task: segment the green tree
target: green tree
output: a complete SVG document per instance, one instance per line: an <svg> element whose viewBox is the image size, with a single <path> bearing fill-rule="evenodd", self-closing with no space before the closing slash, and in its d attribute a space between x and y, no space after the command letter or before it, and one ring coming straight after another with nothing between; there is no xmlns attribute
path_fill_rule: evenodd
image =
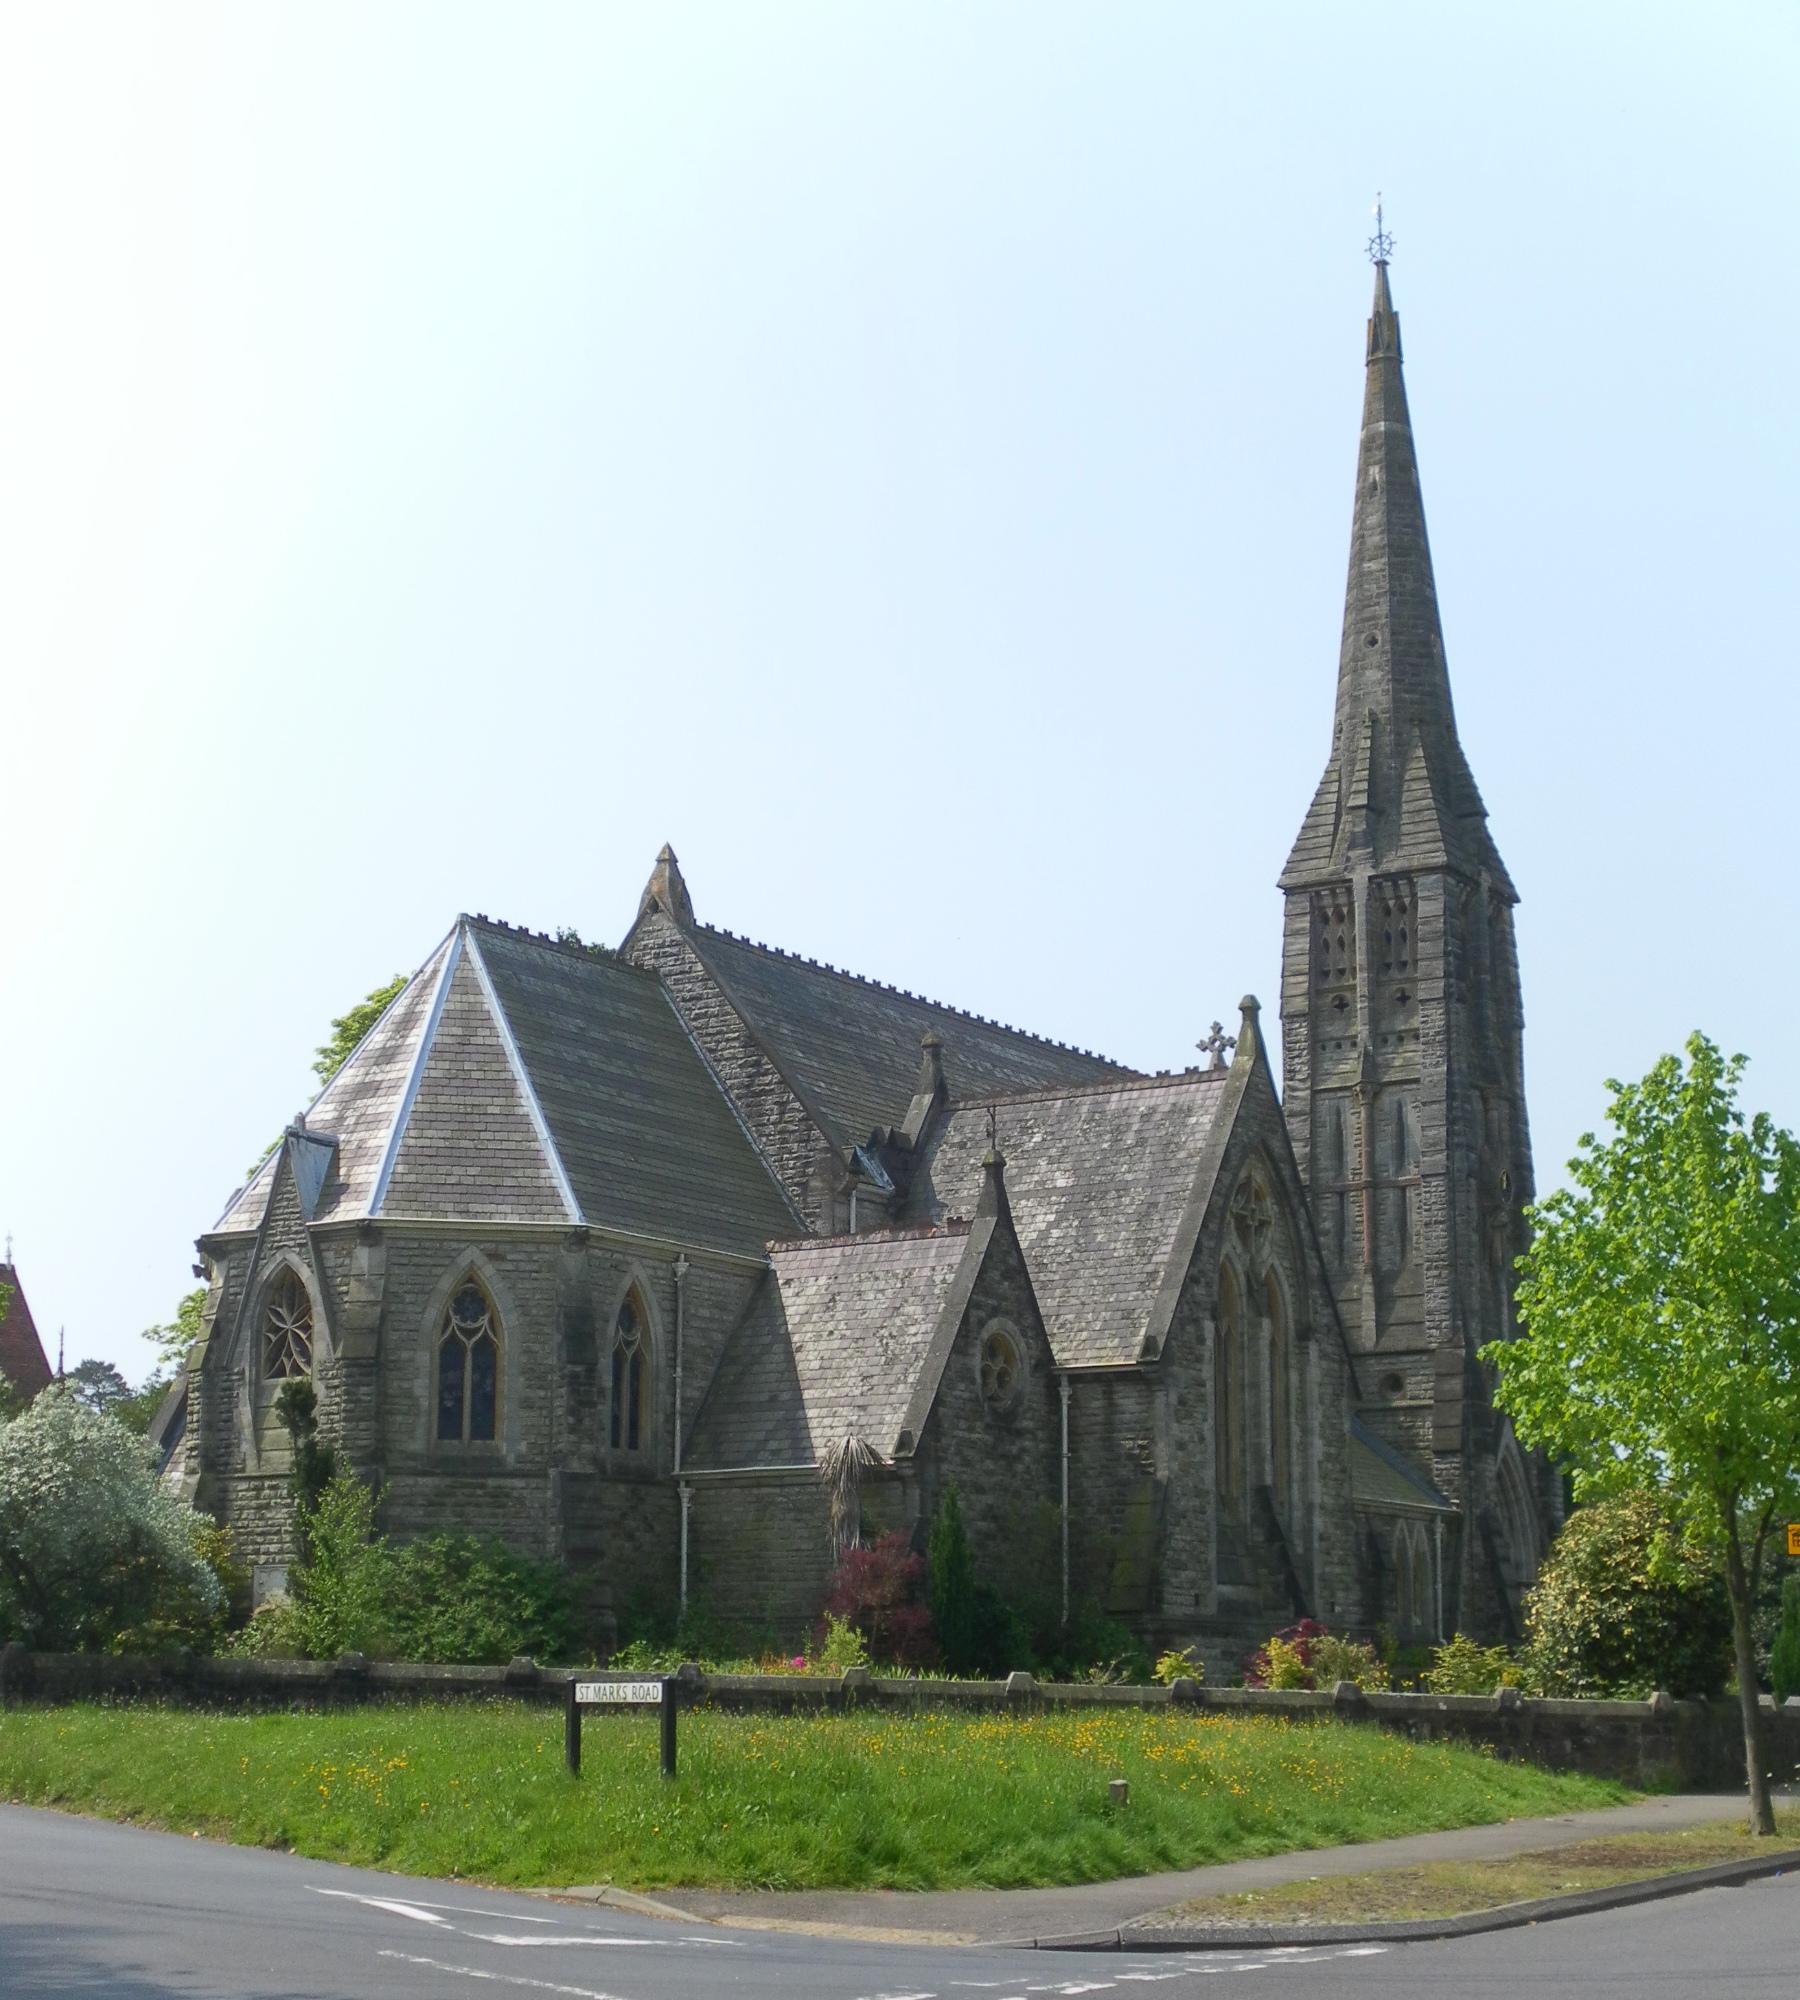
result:
<svg viewBox="0 0 1800 2000"><path fill-rule="evenodd" d="M146 1328L141 1336L157 1353L157 1373L166 1380L185 1363L189 1352L202 1336L204 1311L209 1290L201 1285L183 1296L172 1321L167 1324Z"/></svg>
<svg viewBox="0 0 1800 2000"><path fill-rule="evenodd" d="M928 1600L933 1628L946 1666L954 1673L967 1673L973 1668L978 1636L973 1558L962 1517L956 1483L950 1481L933 1518L928 1537Z"/></svg>
<svg viewBox="0 0 1800 2000"><path fill-rule="evenodd" d="M373 991L343 1016L332 1020L330 1041L318 1048L313 1067L323 1086L329 1083L407 984L407 974L397 974L387 984Z"/></svg>
<svg viewBox="0 0 1800 2000"><path fill-rule="evenodd" d="M1640 1486L1667 1493L1724 1555L1754 1832L1772 1834L1773 1818L1762 1759L1751 1621L1771 1536L1800 1495L1800 1145L1762 1113L1747 1122L1736 1101L1744 1057L1726 1058L1698 1032L1686 1044L1687 1063L1667 1055L1638 1084L1609 1083L1611 1140L1584 1135L1570 1169L1572 1184L1533 1209L1534 1241L1520 1265L1519 1309L1527 1337L1483 1348L1520 1438L1570 1463L1582 1499Z"/></svg>

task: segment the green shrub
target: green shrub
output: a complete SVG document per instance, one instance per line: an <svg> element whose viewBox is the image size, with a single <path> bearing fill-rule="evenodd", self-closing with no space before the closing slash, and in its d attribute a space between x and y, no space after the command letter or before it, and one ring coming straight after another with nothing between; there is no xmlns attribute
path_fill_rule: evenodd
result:
<svg viewBox="0 0 1800 2000"><path fill-rule="evenodd" d="M257 1614L235 1651L329 1660L344 1652L441 1664L496 1664L524 1654L543 1660L566 1659L578 1649L579 1623L572 1580L562 1566L517 1555L498 1542L444 1535L397 1546L374 1534L374 1495L358 1479L342 1476L331 1479L310 1512L306 1557L289 1571L289 1600Z"/></svg>
<svg viewBox="0 0 1800 2000"><path fill-rule="evenodd" d="M1800 1693L1800 1573L1790 1573L1782 1583L1780 1622L1770 1657L1770 1675L1772 1690L1777 1701L1782 1702Z"/></svg>
<svg viewBox="0 0 1800 2000"><path fill-rule="evenodd" d="M1331 1634L1313 1640L1311 1652L1311 1684L1317 1688L1329 1690L1341 1681L1348 1681L1367 1691L1386 1690L1390 1684L1390 1670L1373 1645Z"/></svg>
<svg viewBox="0 0 1800 2000"><path fill-rule="evenodd" d="M1484 1647L1459 1631L1452 1640L1437 1648L1423 1677L1424 1691L1439 1695L1491 1695L1502 1686L1521 1686L1525 1675L1519 1663L1505 1646Z"/></svg>
<svg viewBox="0 0 1800 2000"><path fill-rule="evenodd" d="M1154 1678L1160 1684L1171 1685L1184 1678L1203 1683L1205 1675L1205 1663L1197 1647L1191 1646L1183 1649L1170 1649L1159 1655L1154 1664Z"/></svg>
<svg viewBox="0 0 1800 2000"><path fill-rule="evenodd" d="M828 1673L841 1673L851 1668L868 1667L871 1663L869 1650L862 1634L850 1620L827 1613L823 1623L822 1634L813 1654L811 1664Z"/></svg>
<svg viewBox="0 0 1800 2000"><path fill-rule="evenodd" d="M118 1650L141 1643L206 1645L226 1612L227 1592L218 1575L229 1547L209 1520L176 1496L158 1479L143 1441L60 1386L51 1386L21 1414L0 1422L0 1640L17 1639L42 1650Z"/></svg>
<svg viewBox="0 0 1800 2000"><path fill-rule="evenodd" d="M1526 1671L1535 1690L1551 1696L1588 1695L1641 1700L1660 1687L1678 1696L1711 1697L1719 1692L1731 1664L1731 1616L1718 1557L1684 1536L1672 1508L1657 1494L1639 1491L1579 1509L1569 1518L1550 1550L1527 1606Z"/></svg>

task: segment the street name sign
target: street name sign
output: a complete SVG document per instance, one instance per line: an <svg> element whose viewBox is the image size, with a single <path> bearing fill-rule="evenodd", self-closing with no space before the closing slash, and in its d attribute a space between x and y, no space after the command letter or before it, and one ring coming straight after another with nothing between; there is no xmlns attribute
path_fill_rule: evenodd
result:
<svg viewBox="0 0 1800 2000"><path fill-rule="evenodd" d="M676 1769L677 1682L671 1677L598 1679L578 1679L572 1675L565 1685L565 1760L571 1775L580 1775L582 1719L588 1708L648 1707L659 1710L662 1775L673 1779Z"/></svg>
<svg viewBox="0 0 1800 2000"><path fill-rule="evenodd" d="M619 1704L628 1705L660 1705L664 1699L664 1682L659 1679L617 1681L584 1681L576 1683L576 1701L583 1705Z"/></svg>

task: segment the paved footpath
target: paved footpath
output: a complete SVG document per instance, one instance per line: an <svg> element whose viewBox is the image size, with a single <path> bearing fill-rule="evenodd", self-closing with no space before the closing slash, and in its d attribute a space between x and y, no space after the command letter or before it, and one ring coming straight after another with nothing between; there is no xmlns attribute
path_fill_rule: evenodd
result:
<svg viewBox="0 0 1800 2000"><path fill-rule="evenodd" d="M1293 1881L1413 1866L1428 1862L1502 1857L1609 1835L1671 1830L1742 1816L1748 1809L1743 1794L1663 1796L1632 1805L1542 1819L1524 1819L1328 1849L1312 1849L1188 1870L1043 1890L911 1892L728 1892L673 1890L658 1892L658 1901L686 1913L739 1927L799 1930L829 1936L963 1944L1046 1939L1114 1929L1191 1898L1261 1889Z"/></svg>

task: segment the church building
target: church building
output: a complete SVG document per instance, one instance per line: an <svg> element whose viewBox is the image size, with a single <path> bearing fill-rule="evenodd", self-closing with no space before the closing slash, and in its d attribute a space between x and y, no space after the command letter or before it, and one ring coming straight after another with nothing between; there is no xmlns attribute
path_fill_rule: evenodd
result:
<svg viewBox="0 0 1800 2000"><path fill-rule="evenodd" d="M1460 1630L1506 1640L1560 1506L1555 1479L1512 1438L1476 1350L1513 1332L1514 1267L1531 1187L1512 890L1455 728L1386 263L1377 263L1336 705L1327 767L1279 882L1286 912L1278 1062L1252 997L1230 1039L1214 1026L1205 1067L1154 1076L703 923L667 846L617 951L595 950L464 915L198 1246L209 1285L204 1332L165 1420L171 1476L232 1527L262 1596L280 1587L293 1549L288 1447L273 1406L284 1381L310 1377L339 1463L374 1482L388 1534L472 1531L566 1563L592 1579L598 1628L631 1605L688 1606L719 1622L789 1639L813 1624L840 1549L897 1528L916 1541L954 1480L981 1573L1005 1592L1107 1611L1152 1648L1196 1644L1227 1679L1250 1646L1302 1616L1422 1644Z"/></svg>

